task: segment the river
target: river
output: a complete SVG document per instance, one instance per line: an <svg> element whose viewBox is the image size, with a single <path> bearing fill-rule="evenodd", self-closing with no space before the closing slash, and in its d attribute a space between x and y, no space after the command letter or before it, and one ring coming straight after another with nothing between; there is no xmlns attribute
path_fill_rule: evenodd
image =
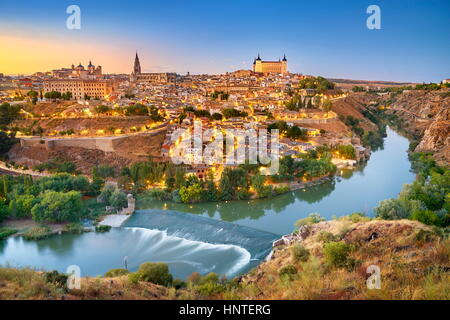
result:
<svg viewBox="0 0 450 320"><path fill-rule="evenodd" d="M123 267L126 255L128 268L133 271L142 263L148 261L162 261L168 263L170 271L175 277L185 279L193 270L201 273L214 272L222 275L233 276L246 271L260 263L270 251L272 241L281 235L289 233L293 230L295 221L306 216L310 213L316 212L329 219L355 212L363 212L369 216L373 215L373 209L381 200L398 196L403 184L414 181L414 174L410 172L410 163L407 156L409 141L388 127L383 149L373 152L369 161L355 171L343 171L341 175L332 181L307 189L290 192L270 199L194 204L190 205L148 200L144 199L138 202L139 210L119 228L113 228L110 232L102 234L90 233L79 235L56 235L48 239L37 241L26 241L20 237L13 237L0 242L0 264L21 267L27 266L40 269L65 271L69 265L80 265L82 275L96 276L104 273L109 269Z"/></svg>

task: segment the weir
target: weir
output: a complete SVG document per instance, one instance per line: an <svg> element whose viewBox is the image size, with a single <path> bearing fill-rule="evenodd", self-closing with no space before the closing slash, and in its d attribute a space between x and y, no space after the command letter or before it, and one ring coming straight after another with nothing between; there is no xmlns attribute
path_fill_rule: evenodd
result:
<svg viewBox="0 0 450 320"><path fill-rule="evenodd" d="M244 249L250 253L250 260L248 264L242 268L239 272L245 271L259 264L271 252L272 246L272 242L280 237L279 235L227 222L175 211L161 210L137 210L121 227L139 228L143 228L155 230L162 230L169 236L175 237L197 242L216 245L229 245Z"/></svg>

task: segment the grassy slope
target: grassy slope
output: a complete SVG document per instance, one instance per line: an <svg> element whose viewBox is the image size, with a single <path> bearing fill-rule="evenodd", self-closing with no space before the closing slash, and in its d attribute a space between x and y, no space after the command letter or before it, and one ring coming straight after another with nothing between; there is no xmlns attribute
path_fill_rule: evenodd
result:
<svg viewBox="0 0 450 320"><path fill-rule="evenodd" d="M408 220L388 221L374 220L365 222L353 223L347 218L334 221L322 222L312 226L310 235L302 244L313 253L307 262L294 263L289 248L285 248L276 253L273 260L261 265L244 279L245 288L237 292L240 298L259 299L450 299L450 272L436 269L439 267L450 266L450 240L443 240L435 236L427 241L421 241L417 239L418 230L430 230L430 228L417 222ZM321 230L328 231L336 235L343 235L343 241L356 247L349 257L361 262L358 266L349 269L330 267L325 262L323 251L323 243L317 239ZM381 267L381 290L369 290L366 285L367 267L372 264ZM298 270L298 276L290 282L280 278L278 274L281 267L294 264ZM368 241L373 232L377 234L378 238Z"/></svg>

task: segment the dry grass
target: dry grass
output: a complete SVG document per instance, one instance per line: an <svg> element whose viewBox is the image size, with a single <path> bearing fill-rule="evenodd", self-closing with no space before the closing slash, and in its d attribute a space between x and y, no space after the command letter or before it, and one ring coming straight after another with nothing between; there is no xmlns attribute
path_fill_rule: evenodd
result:
<svg viewBox="0 0 450 320"><path fill-rule="evenodd" d="M306 263L294 263L290 256L290 249L286 248L277 252L274 259L259 266L252 274L246 277L239 296L244 299L404 299L450 299L450 241L437 238L425 243L418 241L415 236L419 230L430 230L430 228L414 221L405 220L395 221L384 221L376 220L353 223L344 218L334 221L321 222L312 227L310 235L302 244L314 253ZM321 231L326 231L338 236L343 236L343 241L356 247L348 257L358 264L347 268L330 267L326 262L322 251L323 243L317 239ZM366 272L369 265L378 265L381 271L381 289L367 289L366 281L369 276ZM278 277L278 270L288 264L294 264L299 271L297 278L290 281L283 280Z"/></svg>

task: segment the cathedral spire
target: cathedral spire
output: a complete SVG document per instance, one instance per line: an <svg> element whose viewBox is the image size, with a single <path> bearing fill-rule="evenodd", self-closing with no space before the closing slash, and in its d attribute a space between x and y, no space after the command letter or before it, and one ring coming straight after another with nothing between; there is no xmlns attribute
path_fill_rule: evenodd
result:
<svg viewBox="0 0 450 320"><path fill-rule="evenodd" d="M136 52L135 61L134 63L133 74L140 74L141 72L141 68L139 59L137 51Z"/></svg>

